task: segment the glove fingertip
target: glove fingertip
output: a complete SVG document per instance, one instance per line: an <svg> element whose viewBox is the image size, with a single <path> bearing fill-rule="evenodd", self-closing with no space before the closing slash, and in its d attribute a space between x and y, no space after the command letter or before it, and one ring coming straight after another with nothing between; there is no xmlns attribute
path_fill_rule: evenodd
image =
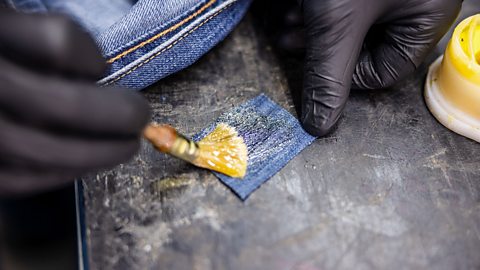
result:
<svg viewBox="0 0 480 270"><path fill-rule="evenodd" d="M333 131L335 125L333 124L336 122L332 122L324 121L321 123L316 123L315 120L308 117L304 117L301 121L302 125L305 130L306 131L313 136L317 137L321 137L325 136L329 134Z"/></svg>
<svg viewBox="0 0 480 270"><path fill-rule="evenodd" d="M140 147L140 141L141 140L137 139L125 143L121 148L115 149L115 153L112 153L112 159L108 162L111 162L111 165L116 165L127 161L135 155L138 151Z"/></svg>
<svg viewBox="0 0 480 270"><path fill-rule="evenodd" d="M137 132L141 132L148 122L149 122L151 113L149 103L141 94L127 90L127 97L129 100L131 105L130 112L131 119L129 119L129 125L132 130L136 130Z"/></svg>

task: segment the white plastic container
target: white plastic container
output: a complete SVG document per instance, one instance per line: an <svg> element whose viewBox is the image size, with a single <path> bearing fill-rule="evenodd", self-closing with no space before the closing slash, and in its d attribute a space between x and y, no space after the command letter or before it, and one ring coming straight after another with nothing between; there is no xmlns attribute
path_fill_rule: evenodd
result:
<svg viewBox="0 0 480 270"><path fill-rule="evenodd" d="M425 97L428 108L438 121L448 128L457 133L474 140L480 143L480 14L468 18L461 22L456 28L443 56L438 59L430 66L425 87Z"/></svg>

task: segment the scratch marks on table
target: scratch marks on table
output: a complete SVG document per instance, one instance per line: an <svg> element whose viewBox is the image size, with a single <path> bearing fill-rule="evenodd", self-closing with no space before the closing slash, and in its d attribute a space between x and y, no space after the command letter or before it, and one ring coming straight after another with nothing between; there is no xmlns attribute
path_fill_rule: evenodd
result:
<svg viewBox="0 0 480 270"><path fill-rule="evenodd" d="M340 221L375 233L392 237L400 236L408 230L408 223L397 214L393 205L387 201L385 203L378 205L358 205L357 203L350 201L346 198L342 198L329 193L328 199L332 207L329 213Z"/></svg>
<svg viewBox="0 0 480 270"><path fill-rule="evenodd" d="M368 154L364 153L363 155L362 153L362 156L374 159L384 160L389 159L388 157L381 155L372 154Z"/></svg>

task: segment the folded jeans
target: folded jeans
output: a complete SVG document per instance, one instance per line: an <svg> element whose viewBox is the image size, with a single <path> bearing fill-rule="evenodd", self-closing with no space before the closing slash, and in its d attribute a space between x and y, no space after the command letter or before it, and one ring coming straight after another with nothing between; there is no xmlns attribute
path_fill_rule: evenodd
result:
<svg viewBox="0 0 480 270"><path fill-rule="evenodd" d="M252 0L111 0L0 0L10 7L23 12L34 13L60 13L68 16L78 23L88 32L92 35L110 65L105 77L98 82L103 85L115 84L132 89L142 89L171 74L180 71L193 63L217 44L232 30L241 19L250 5Z"/></svg>

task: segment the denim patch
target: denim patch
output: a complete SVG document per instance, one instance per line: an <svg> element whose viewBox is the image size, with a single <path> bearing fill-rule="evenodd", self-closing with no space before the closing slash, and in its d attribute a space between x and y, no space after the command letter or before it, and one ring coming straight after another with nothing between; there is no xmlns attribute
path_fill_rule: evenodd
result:
<svg viewBox="0 0 480 270"><path fill-rule="evenodd" d="M243 200L244 200L256 189L284 167L289 161L303 150L307 146L313 142L315 138L307 133L301 126L297 119L284 109L263 94L223 114L209 126L192 138L197 142L213 131L217 124L221 123L225 123L235 128L240 136L244 139L248 150L248 164L246 176L242 179L232 178L217 172L213 172L221 181L229 187Z"/></svg>

